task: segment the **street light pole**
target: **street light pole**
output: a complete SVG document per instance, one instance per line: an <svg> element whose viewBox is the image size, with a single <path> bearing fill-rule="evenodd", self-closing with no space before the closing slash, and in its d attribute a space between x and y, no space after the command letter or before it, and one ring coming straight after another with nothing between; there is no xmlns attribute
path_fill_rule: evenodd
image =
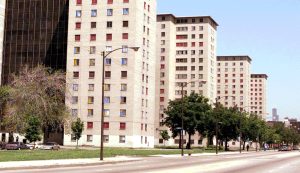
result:
<svg viewBox="0 0 300 173"><path fill-rule="evenodd" d="M107 53L104 51L101 52L102 58L102 93L101 97L102 99L101 118L101 122L100 143L100 160L103 160L104 151L103 153L104 145L103 147L104 143L104 95L105 77L105 58L112 53L118 50L125 49L123 48L119 48L112 50ZM135 52L139 50L139 47L128 47L129 49L133 49Z"/></svg>
<svg viewBox="0 0 300 173"><path fill-rule="evenodd" d="M219 132L218 124L217 113L216 116L216 123L215 127L216 125L215 131L216 129L216 148L215 151L216 149L216 154L218 154L218 130ZM216 98L216 107L215 107L217 111L218 105L218 98Z"/></svg>
<svg viewBox="0 0 300 173"><path fill-rule="evenodd" d="M183 92L184 86L182 82L181 89L181 100L182 104L181 113L181 134L180 132L181 138L181 142L180 140L181 144L181 156L184 156L183 143L184 139L183 141L183 121L184 123L183 118L183 111L184 101L183 103L184 96Z"/></svg>

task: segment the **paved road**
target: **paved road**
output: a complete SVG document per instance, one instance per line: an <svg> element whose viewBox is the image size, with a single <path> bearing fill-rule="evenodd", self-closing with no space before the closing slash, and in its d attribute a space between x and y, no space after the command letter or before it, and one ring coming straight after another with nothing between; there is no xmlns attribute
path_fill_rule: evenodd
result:
<svg viewBox="0 0 300 173"><path fill-rule="evenodd" d="M139 161L120 163L101 165L80 166L68 167L45 168L22 170L2 170L1 173L74 173L118 173L122 172L127 173L240 173L238 172L247 173L298 173L300 170L300 152L267 152L249 153L213 156L204 156L180 157L176 156L162 157L150 157Z"/></svg>

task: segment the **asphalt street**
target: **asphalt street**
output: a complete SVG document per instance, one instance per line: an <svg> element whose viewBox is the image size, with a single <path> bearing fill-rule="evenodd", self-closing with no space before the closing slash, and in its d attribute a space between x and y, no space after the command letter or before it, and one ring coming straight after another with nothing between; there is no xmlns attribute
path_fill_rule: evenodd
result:
<svg viewBox="0 0 300 173"><path fill-rule="evenodd" d="M299 173L300 169L300 151L294 151L292 152L257 152L239 154L239 153L227 155L195 156L187 156L183 157L177 156L153 157L147 157L138 161L99 165L92 165L80 166L40 168L36 169L1 170L0 173L121 173L119 172L128 173L240 173L238 172L247 173Z"/></svg>

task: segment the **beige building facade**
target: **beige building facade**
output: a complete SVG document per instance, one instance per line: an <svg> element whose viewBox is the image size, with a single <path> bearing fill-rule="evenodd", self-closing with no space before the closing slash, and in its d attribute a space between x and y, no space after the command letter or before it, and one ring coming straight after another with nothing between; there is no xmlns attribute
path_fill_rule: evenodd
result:
<svg viewBox="0 0 300 173"><path fill-rule="evenodd" d="M104 1L96 0L70 0L69 19L68 48L67 67L67 81L69 92L66 97L66 103L69 107L74 118L79 117L84 123L85 128L82 137L79 141L79 145L86 145L99 146L100 142L102 101L104 101L104 146L117 147L131 147L135 148L146 147L154 147L154 133L155 129L154 125L155 107L155 70L156 62L155 58L156 30L156 0L108 0ZM112 53L104 60L105 72L104 99L102 100L102 51L109 52L119 48L122 48ZM66 132L64 138L64 145L77 145L70 132ZM139 51L134 51L128 47L140 46Z"/></svg>
<svg viewBox="0 0 300 173"><path fill-rule="evenodd" d="M201 94L212 100L216 97L216 52L217 28L218 24L209 16L200 16L178 17L171 14L159 14L157 17L157 47L156 52L157 56L156 77L156 116L155 123L156 127L155 136L155 144L163 146L164 142L161 138L160 133L162 130L166 130L169 128L163 126L162 122L166 116L163 111L167 106L169 100L180 99L181 97L181 85L186 85L183 92L184 95L193 92ZM192 145L202 145L205 143L199 135L194 135L192 141ZM164 144L168 145L173 145L178 144L179 138L171 139ZM206 84L202 84L204 80ZM186 142L187 140L187 136L185 136Z"/></svg>
<svg viewBox="0 0 300 173"><path fill-rule="evenodd" d="M2 76L2 70L3 54L3 47L4 31L5 15L5 8L6 0L1 0L0 3L0 76ZM0 85L1 83L1 77L0 79Z"/></svg>
<svg viewBox="0 0 300 173"><path fill-rule="evenodd" d="M250 112L250 80L251 72L250 74L251 63L252 59L248 56L217 56L217 92L218 102L222 103L225 107L232 107L236 106L245 111Z"/></svg>
<svg viewBox="0 0 300 173"><path fill-rule="evenodd" d="M251 74L251 79L250 83L251 87L250 94L251 95L250 100L251 109L250 112L257 115L261 116L262 119L266 120L267 112L267 82L268 76L265 74Z"/></svg>

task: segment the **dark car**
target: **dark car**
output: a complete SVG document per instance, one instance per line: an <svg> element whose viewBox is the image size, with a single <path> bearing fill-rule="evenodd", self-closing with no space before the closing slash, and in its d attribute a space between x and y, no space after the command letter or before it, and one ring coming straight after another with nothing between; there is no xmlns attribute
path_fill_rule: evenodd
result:
<svg viewBox="0 0 300 173"><path fill-rule="evenodd" d="M292 149L292 147L288 145L283 145L279 147L279 151L291 151Z"/></svg>
<svg viewBox="0 0 300 173"><path fill-rule="evenodd" d="M41 149L46 150L59 150L60 148L59 144L58 144L55 142L48 142L44 144L41 148Z"/></svg>
<svg viewBox="0 0 300 173"><path fill-rule="evenodd" d="M5 149L10 150L18 150L25 149L29 149L29 147L22 142L13 142L9 143L5 145Z"/></svg>

